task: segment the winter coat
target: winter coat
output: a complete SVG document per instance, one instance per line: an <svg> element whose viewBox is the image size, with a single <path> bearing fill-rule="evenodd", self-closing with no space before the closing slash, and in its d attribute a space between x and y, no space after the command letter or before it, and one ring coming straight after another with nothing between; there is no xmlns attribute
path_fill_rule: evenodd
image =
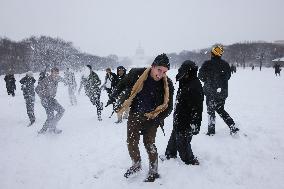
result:
<svg viewBox="0 0 284 189"><path fill-rule="evenodd" d="M92 71L87 78L83 77L82 77L79 91L81 88L83 84L85 91L85 92L88 97L90 97L96 95L98 93L100 93L100 89L101 81L98 76L94 71Z"/></svg>
<svg viewBox="0 0 284 189"><path fill-rule="evenodd" d="M144 72L147 68L134 68L130 70L130 71L125 77L125 78L120 81L117 86L115 91L113 92L112 97L112 98L116 99L120 94L121 92L126 91L127 93L124 97L123 99L118 99L118 104L122 105L124 101L129 98L131 91L132 88L138 79ZM173 97L174 89L173 84L170 78L167 77L168 84L169 90L169 98L168 107L154 119L160 123L159 125L162 126L164 125L164 119L168 116L169 116L173 108ZM164 89L163 82L161 82L160 86L152 90L156 90L155 95L156 93L155 100L156 104L159 105L163 104L164 100ZM132 107L134 103L130 106L130 109L137 109L134 107ZM136 113L134 112L130 110L130 113ZM137 98L136 96L133 101L135 101L135 98Z"/></svg>
<svg viewBox="0 0 284 189"><path fill-rule="evenodd" d="M16 82L15 78L13 74L9 74L5 76L4 79L6 83L6 86L7 90L16 90L16 86L15 82Z"/></svg>
<svg viewBox="0 0 284 189"><path fill-rule="evenodd" d="M187 131L191 132L191 128L190 125L192 124L200 128L202 119L203 103L204 98L203 91L201 83L197 77L196 76L186 81L180 81L179 84L178 92L177 92L175 108L174 113L174 129L178 132L183 132Z"/></svg>
<svg viewBox="0 0 284 189"><path fill-rule="evenodd" d="M57 91L58 86L58 82L65 82L63 78L59 76L58 76L55 78L51 75L45 78L40 82L39 83L35 89L36 93L38 94L41 99L46 98L55 98Z"/></svg>
<svg viewBox="0 0 284 189"><path fill-rule="evenodd" d="M24 76L26 77L23 77L20 81L21 85L22 83L21 89L23 92L24 98L27 98L35 96L35 92L34 85L36 81L34 78L35 77Z"/></svg>
<svg viewBox="0 0 284 189"><path fill-rule="evenodd" d="M105 77L105 80L104 84L106 88L111 88L111 89L115 88L118 82L118 78L116 74L111 72L109 73L107 73ZM110 86L107 86L107 82L110 82Z"/></svg>
<svg viewBox="0 0 284 189"><path fill-rule="evenodd" d="M214 57L214 56L209 60L204 62L199 71L199 72L198 76L200 80L204 82L204 87L203 87L205 95L210 98L216 98L225 100L228 96L228 80L229 80L231 76L230 67L228 63L220 58L221 57Z"/></svg>

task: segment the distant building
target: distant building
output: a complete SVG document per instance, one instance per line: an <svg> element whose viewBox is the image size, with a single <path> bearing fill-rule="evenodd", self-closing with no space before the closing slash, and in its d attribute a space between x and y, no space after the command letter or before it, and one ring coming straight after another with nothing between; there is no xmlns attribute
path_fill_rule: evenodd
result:
<svg viewBox="0 0 284 189"><path fill-rule="evenodd" d="M136 50L135 57L138 59L144 59L145 57L145 52L143 48L142 48L140 44L139 46Z"/></svg>
<svg viewBox="0 0 284 189"><path fill-rule="evenodd" d="M151 65L150 62L150 57L147 57L144 50L141 45L140 43L138 47L139 48L137 48L133 57L131 57L131 61L132 63L131 67L149 67Z"/></svg>

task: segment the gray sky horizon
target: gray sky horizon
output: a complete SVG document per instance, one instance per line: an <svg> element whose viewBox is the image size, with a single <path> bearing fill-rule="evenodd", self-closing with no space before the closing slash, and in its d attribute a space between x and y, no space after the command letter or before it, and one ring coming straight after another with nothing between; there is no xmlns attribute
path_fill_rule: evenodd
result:
<svg viewBox="0 0 284 189"><path fill-rule="evenodd" d="M44 35L54 37L58 37L71 42L83 52L89 53L101 56L106 56L110 54L115 54L119 56L133 56L139 44L144 48L146 55L151 56L163 53L181 52L183 50L191 50L209 47L215 43L230 44L237 42L262 40L270 42L284 39L284 26L283 22L284 14L284 0L240 0L236 1L224 0L201 0L197 1L187 0L103 0L51 0L47 1L39 0L0 0L1 4L0 9L0 37L7 37L13 40L18 41L33 35L37 36Z"/></svg>

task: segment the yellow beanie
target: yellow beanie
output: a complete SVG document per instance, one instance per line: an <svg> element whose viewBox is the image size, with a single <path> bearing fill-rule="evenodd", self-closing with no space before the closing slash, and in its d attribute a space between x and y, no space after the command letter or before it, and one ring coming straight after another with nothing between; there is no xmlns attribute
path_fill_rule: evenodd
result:
<svg viewBox="0 0 284 189"><path fill-rule="evenodd" d="M211 52L216 56L217 56L221 57L224 51L223 47L224 46L218 45L213 47Z"/></svg>

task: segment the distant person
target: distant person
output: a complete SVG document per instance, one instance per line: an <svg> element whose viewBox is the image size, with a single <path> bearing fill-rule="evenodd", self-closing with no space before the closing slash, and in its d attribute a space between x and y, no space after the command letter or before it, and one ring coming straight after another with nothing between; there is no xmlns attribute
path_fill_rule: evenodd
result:
<svg viewBox="0 0 284 189"><path fill-rule="evenodd" d="M276 77L278 73L278 76L280 76L281 68L280 69L280 64L277 64L277 63L273 66L274 68Z"/></svg>
<svg viewBox="0 0 284 189"><path fill-rule="evenodd" d="M42 128L42 129L37 133L42 134L46 133L47 129L56 134L58 134L62 132L62 130L56 128L57 124L62 117L65 111L65 110L58 102L55 98L57 91L59 81L60 82L64 82L63 78L59 76L59 69L55 67L51 69L51 75L48 76L41 81L38 85L35 90L39 97L40 97L42 106L44 107L47 115L47 119L44 124ZM58 112L55 114L54 116L54 112Z"/></svg>
<svg viewBox="0 0 284 189"><path fill-rule="evenodd" d="M253 64L251 68L252 70L253 71L255 67L254 66Z"/></svg>
<svg viewBox="0 0 284 189"><path fill-rule="evenodd" d="M199 133L202 119L203 106L203 102L204 98L203 91L201 83L197 77L198 68L195 63L189 60L185 60L182 64L178 70L178 74L176 76L176 81L179 81L179 86L176 99L173 122L173 128L171 136L168 142L167 148L165 153L166 159L175 158L177 157L177 151L181 159L185 164L190 165L199 165L199 161L193 154L191 146L191 142L193 135L197 135Z"/></svg>
<svg viewBox="0 0 284 189"><path fill-rule="evenodd" d="M71 105L75 105L77 104L77 100L76 97L75 92L77 88L77 85L74 72L72 72L68 67L64 73L64 78L68 87L68 92Z"/></svg>
<svg viewBox="0 0 284 189"><path fill-rule="evenodd" d="M118 68L117 66L117 72L118 80L118 84L126 75L126 70L123 66L119 66ZM118 120L114 123L121 123L122 121L122 119L127 119L128 117L129 111L129 107L123 114L119 113L117 113L117 116ZM127 92L130 92L128 91L123 91L120 96L119 99L120 97L120 99L125 97L127 96Z"/></svg>
<svg viewBox="0 0 284 189"><path fill-rule="evenodd" d="M128 107L130 110L127 125L127 139L128 151L133 165L128 169L124 175L127 178L132 175L141 170L141 158L139 148L140 135L143 135L143 142L148 154L149 162L149 171L147 177L144 181L147 182L153 182L159 177L158 170L158 155L155 143L157 128L159 127L163 128L165 118L170 115L173 107L173 97L174 89L172 81L167 77L166 73L170 68L169 60L166 54L162 54L157 56L153 62L151 67L147 68L135 68L131 69L124 79L120 81L110 100L116 99L120 94L123 91L130 89L131 91L128 96L121 101L121 105L116 112L123 113ZM111 104L112 102L107 103Z"/></svg>
<svg viewBox="0 0 284 189"><path fill-rule="evenodd" d="M207 135L215 135L215 110L225 122L228 126L230 130L230 134L232 135L236 134L239 130L235 125L234 120L230 116L224 109L225 101L228 96L228 81L231 76L230 67L228 63L224 60L221 57L224 51L222 46L218 45L212 48L211 55L211 59L204 62L199 71L199 77L204 83L204 87L203 87L206 98L207 112L209 116L208 123L208 130Z"/></svg>
<svg viewBox="0 0 284 189"><path fill-rule="evenodd" d="M89 98L92 104L96 106L97 110L97 114L99 122L100 121L102 121L101 114L102 109L103 111L103 104L100 100L101 91L100 89L101 81L97 74L93 71L91 65L87 65L88 70L89 68L89 73L88 77L84 76L81 77L80 87L79 88L78 92L80 93L82 87L84 87L85 93Z"/></svg>
<svg viewBox="0 0 284 189"><path fill-rule="evenodd" d="M22 84L21 89L23 92L24 100L25 98L27 112L30 122L29 126L33 125L35 121L34 109L35 97L35 92L34 85L36 81L33 76L33 72L29 71L25 74L27 75L21 79L20 82Z"/></svg>
<svg viewBox="0 0 284 189"><path fill-rule="evenodd" d="M15 96L16 84L15 85L16 81L14 75L15 74L7 74L4 78L4 79L6 83L6 87L8 95L12 95L13 97Z"/></svg>
<svg viewBox="0 0 284 189"><path fill-rule="evenodd" d="M107 68L106 71L105 81L103 85L103 87L107 92L110 99L110 95L111 95L113 90L116 86L118 81L117 75L116 74L112 72L110 68Z"/></svg>
<svg viewBox="0 0 284 189"><path fill-rule="evenodd" d="M233 64L232 63L230 67L231 73L232 74L236 73L236 66Z"/></svg>

